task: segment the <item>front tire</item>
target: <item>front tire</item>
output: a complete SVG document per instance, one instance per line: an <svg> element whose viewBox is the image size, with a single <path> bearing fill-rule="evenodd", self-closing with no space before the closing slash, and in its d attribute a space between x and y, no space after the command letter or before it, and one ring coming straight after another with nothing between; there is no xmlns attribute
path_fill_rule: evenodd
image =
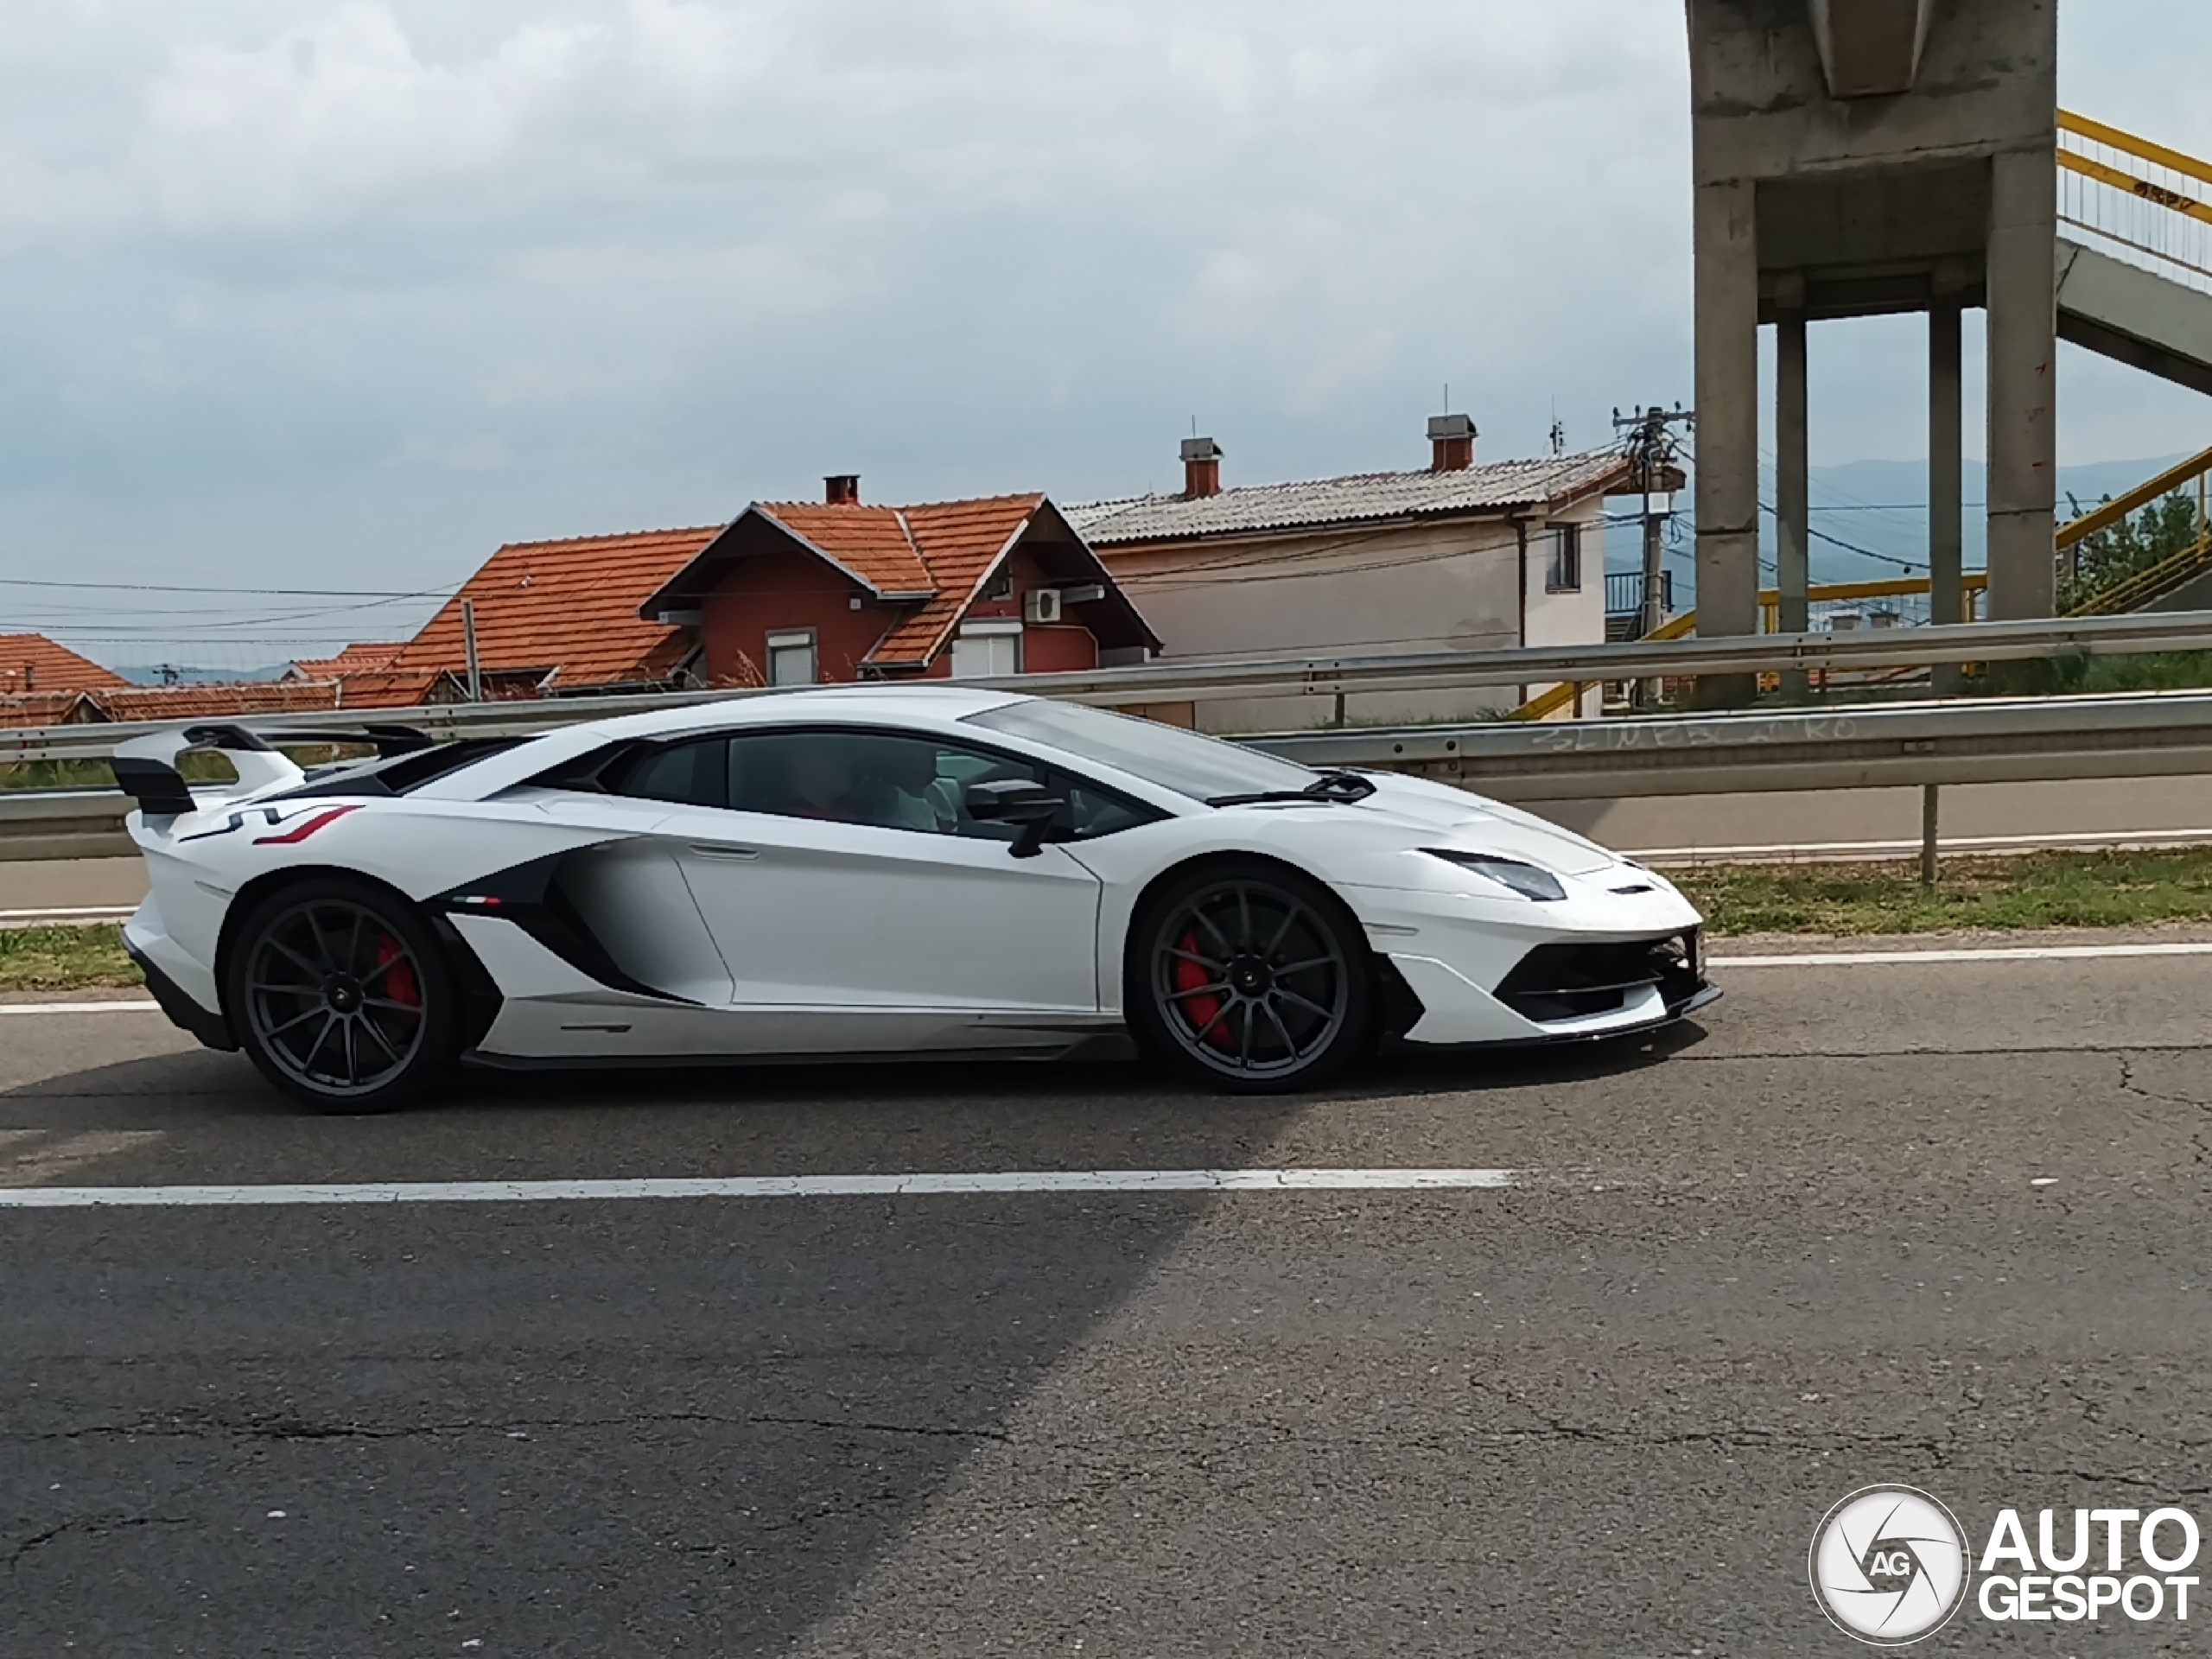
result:
<svg viewBox="0 0 2212 1659"><path fill-rule="evenodd" d="M1375 970L1362 928L1345 906L1322 885L1296 872L1262 861L1202 865L1172 880L1147 901L1131 931L1126 966L1125 1004L1135 1033L1148 1052L1217 1088L1247 1093L1285 1092L1314 1086L1371 1051L1376 1038L1378 999Z"/></svg>
<svg viewBox="0 0 2212 1659"><path fill-rule="evenodd" d="M462 1041L459 987L435 935L416 907L396 893L358 878L329 875L294 882L263 897L239 920L226 975L226 1007L238 1040L266 1078L292 1096L326 1112L377 1112L391 1109L448 1076Z"/></svg>

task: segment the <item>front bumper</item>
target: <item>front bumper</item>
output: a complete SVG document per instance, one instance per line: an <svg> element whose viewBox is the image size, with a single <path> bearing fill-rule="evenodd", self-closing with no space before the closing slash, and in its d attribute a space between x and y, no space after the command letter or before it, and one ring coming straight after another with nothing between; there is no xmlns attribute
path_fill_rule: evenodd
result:
<svg viewBox="0 0 2212 1659"><path fill-rule="evenodd" d="M1357 887L1343 889L1367 930L1370 944L1412 995L1390 1028L1411 1043L1425 1045L1529 1044L1603 1038L1664 1025L1717 996L1704 976L1702 918L1681 896L1660 883L1628 893L1580 891L1567 901L1541 903L1474 894Z"/></svg>
<svg viewBox="0 0 2212 1659"><path fill-rule="evenodd" d="M1418 1004L1419 1014L1402 1032L1405 1040L1420 1045L1524 1045L1599 1039L1662 1027L1716 1001L1722 993L1684 961L1629 976L1609 965L1604 980L1577 969L1577 957L1560 954L1590 948L1538 945L1495 987L1486 988L1448 961L1390 951L1388 959ZM1604 965L1630 956L1682 952L1680 933L1641 941L1606 941L1597 962Z"/></svg>

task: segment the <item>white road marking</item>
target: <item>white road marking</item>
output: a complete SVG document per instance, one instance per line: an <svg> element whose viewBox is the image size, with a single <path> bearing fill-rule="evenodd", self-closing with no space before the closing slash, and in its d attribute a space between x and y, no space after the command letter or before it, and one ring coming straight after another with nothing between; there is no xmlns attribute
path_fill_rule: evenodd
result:
<svg viewBox="0 0 2212 1659"><path fill-rule="evenodd" d="M182 1207L625 1200L1202 1192L1462 1190L1507 1188L1516 1185L1520 1173L1506 1169L1320 1168L1056 1171L807 1176L276 1185L218 1185L0 1189L0 1208Z"/></svg>
<svg viewBox="0 0 2212 1659"><path fill-rule="evenodd" d="M134 907L96 906L0 909L0 928L29 926L81 925L127 921L135 912Z"/></svg>
<svg viewBox="0 0 2212 1659"><path fill-rule="evenodd" d="M32 1003L0 1003L0 1015L19 1015L158 1011L159 1005L150 999L130 1000L71 1001L65 1001Z"/></svg>
<svg viewBox="0 0 2212 1659"><path fill-rule="evenodd" d="M1916 950L1848 951L1708 957L1708 968L1733 969L1745 968L2083 959L2212 955L2212 941L2174 943Z"/></svg>

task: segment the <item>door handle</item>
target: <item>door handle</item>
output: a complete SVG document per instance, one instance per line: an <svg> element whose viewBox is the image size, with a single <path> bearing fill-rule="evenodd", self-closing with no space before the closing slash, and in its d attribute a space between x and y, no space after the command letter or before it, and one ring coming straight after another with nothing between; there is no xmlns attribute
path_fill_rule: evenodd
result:
<svg viewBox="0 0 2212 1659"><path fill-rule="evenodd" d="M711 860L741 862L756 861L760 856L757 849L715 844L692 843L689 850L699 856Z"/></svg>

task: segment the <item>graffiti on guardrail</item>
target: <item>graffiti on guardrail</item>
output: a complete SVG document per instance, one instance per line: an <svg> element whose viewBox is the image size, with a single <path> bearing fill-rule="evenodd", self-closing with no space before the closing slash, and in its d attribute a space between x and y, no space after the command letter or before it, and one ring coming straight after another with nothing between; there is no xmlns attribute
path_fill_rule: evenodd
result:
<svg viewBox="0 0 2212 1659"><path fill-rule="evenodd" d="M1599 727L1562 722L1530 729L1529 747L1554 755L1719 747L1759 747L1849 741L1860 735L1859 722L1850 715L1781 716L1753 722L1728 719L1709 724L1615 722Z"/></svg>

